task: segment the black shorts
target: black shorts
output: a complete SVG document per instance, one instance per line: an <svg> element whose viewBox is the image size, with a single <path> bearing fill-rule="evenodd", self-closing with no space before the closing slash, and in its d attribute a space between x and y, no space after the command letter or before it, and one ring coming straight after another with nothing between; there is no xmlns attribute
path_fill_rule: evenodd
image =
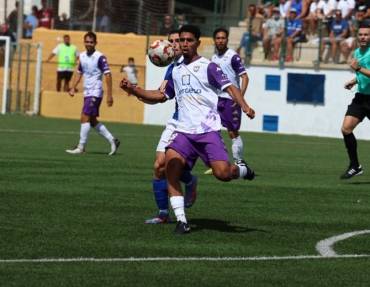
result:
<svg viewBox="0 0 370 287"><path fill-rule="evenodd" d="M64 79L66 81L70 81L72 77L73 73L73 71L57 71L57 76L58 80L62 80Z"/></svg>
<svg viewBox="0 0 370 287"><path fill-rule="evenodd" d="M356 93L350 105L348 105L348 110L347 108L346 116L352 116L357 118L361 121L366 117L370 119L370 95L358 93Z"/></svg>

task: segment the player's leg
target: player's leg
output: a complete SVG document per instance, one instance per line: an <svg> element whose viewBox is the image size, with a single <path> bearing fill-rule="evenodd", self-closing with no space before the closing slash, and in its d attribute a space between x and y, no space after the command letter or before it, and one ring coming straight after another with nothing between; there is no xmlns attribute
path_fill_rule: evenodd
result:
<svg viewBox="0 0 370 287"><path fill-rule="evenodd" d="M64 84L64 88L63 88L65 92L68 92L70 88L69 84L72 77L73 73L72 71L66 71L65 73Z"/></svg>
<svg viewBox="0 0 370 287"><path fill-rule="evenodd" d="M81 122L80 129L80 137L78 145L74 148L70 149L67 149L66 152L72 154L81 154L85 151L85 147L87 143L88 137L89 132L91 127L90 122L90 116L83 112L81 113L80 124Z"/></svg>
<svg viewBox="0 0 370 287"><path fill-rule="evenodd" d="M91 101L91 105L90 110L91 120L90 122L92 127L94 127L97 132L109 142L111 146L111 150L109 154L110 156L115 154L117 150L120 145L120 141L112 135L110 131L108 130L104 124L99 122L97 119L99 115L99 109L101 104L102 98L92 98Z"/></svg>
<svg viewBox="0 0 370 287"><path fill-rule="evenodd" d="M363 173L361 165L359 163L357 151L357 141L353 133L353 131L357 125L361 122L361 119L351 115L346 115L344 118L341 130L342 132L344 141L348 156L350 161L349 166L345 172L341 175L341 179L348 179L356 175L359 175Z"/></svg>
<svg viewBox="0 0 370 287"><path fill-rule="evenodd" d="M57 92L60 92L61 90L61 85L63 76L63 72L61 71L57 71L57 75L56 88Z"/></svg>

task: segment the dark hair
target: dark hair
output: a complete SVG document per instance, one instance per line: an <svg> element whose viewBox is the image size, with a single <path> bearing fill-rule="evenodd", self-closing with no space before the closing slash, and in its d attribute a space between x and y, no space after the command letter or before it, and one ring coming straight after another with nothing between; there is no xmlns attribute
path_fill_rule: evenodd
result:
<svg viewBox="0 0 370 287"><path fill-rule="evenodd" d="M134 61L134 58L133 57L129 57L128 60L129 61Z"/></svg>
<svg viewBox="0 0 370 287"><path fill-rule="evenodd" d="M367 29L365 28L370 28L370 25L368 23L364 22L363 22L359 25L359 29L363 28Z"/></svg>
<svg viewBox="0 0 370 287"><path fill-rule="evenodd" d="M91 31L87 32L84 36L84 40L88 37L93 39L96 44L97 40L97 37L95 33Z"/></svg>
<svg viewBox="0 0 370 287"><path fill-rule="evenodd" d="M174 34L179 34L179 30L177 29L172 29L174 30L170 30L168 34L168 36Z"/></svg>
<svg viewBox="0 0 370 287"><path fill-rule="evenodd" d="M220 32L224 32L226 34L226 38L228 38L229 34L228 30L226 28L220 27L216 29L213 33L213 38L215 39L217 34Z"/></svg>
<svg viewBox="0 0 370 287"><path fill-rule="evenodd" d="M197 40L199 40L199 39L201 35L200 29L197 26L193 25L184 25L180 28L179 33L180 34L184 32L187 32L192 33Z"/></svg>

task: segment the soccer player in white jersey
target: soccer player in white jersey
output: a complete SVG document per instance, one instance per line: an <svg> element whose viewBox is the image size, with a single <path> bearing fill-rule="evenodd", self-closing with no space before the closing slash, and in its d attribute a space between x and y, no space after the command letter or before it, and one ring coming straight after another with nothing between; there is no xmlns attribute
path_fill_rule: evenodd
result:
<svg viewBox="0 0 370 287"><path fill-rule="evenodd" d="M213 36L216 52L210 60L220 66L222 70L227 76L231 83L238 88L239 88L243 97L248 87L249 79L245 68L239 55L233 50L228 47L228 30L223 28L219 28L214 31ZM226 128L229 136L232 142L232 154L235 162L239 162L243 161L243 142L239 132L241 121L242 112L240 107L226 91L219 92L218 109L221 119L222 126ZM240 83L240 78L241 80L241 86Z"/></svg>
<svg viewBox="0 0 370 287"><path fill-rule="evenodd" d="M170 140L177 126L178 108L176 103L175 111L171 119L168 121L159 141L156 150L156 157L154 165L154 173L152 183L152 187L155 201L159 210L157 216L146 220L145 224L158 224L167 223L169 220L169 211L168 194L167 181L165 177L165 148L170 142ZM162 91L163 91L174 67L182 63L183 60L182 53L179 42L179 30L172 30L168 36L168 40L173 46L175 53L175 61L168 68L166 72L165 79L161 86ZM189 171L185 171L180 179L185 185L185 206L190 207L194 204L196 197L197 177L192 175Z"/></svg>
<svg viewBox="0 0 370 287"><path fill-rule="evenodd" d="M111 146L111 150L108 155L114 155L120 145L120 141L113 136L104 125L97 120L100 106L103 96L103 83L102 78L104 74L106 80L107 90L107 104L110 108L113 104L112 89L112 77L106 57L100 52L95 49L97 42L96 34L92 32L89 32L84 35L84 42L86 51L80 54L78 69L78 75L73 84L69 92L69 96L73 97L76 91L76 87L84 75L84 104L82 109L81 118L80 139L78 144L75 148L66 150L67 153L74 154L82 154L85 150L90 129L92 127L109 142Z"/></svg>
<svg viewBox="0 0 370 287"><path fill-rule="evenodd" d="M220 134L221 124L220 116L217 111L218 91L223 90L228 92L250 118L254 118L255 112L245 101L240 92L228 79L219 66L205 58L198 55L197 50L200 44L200 31L198 27L191 25L185 25L180 28L180 45L184 58L184 62L174 68L168 81L164 92L159 90L150 91L141 89L132 85L124 78L121 82L121 88L139 97L153 101L162 102L176 97L178 105L178 123L170 144L166 147L166 174L171 205L177 219L175 233L182 234L190 232L190 227L185 216L184 199L181 189L180 177L185 169L191 170L199 156L207 166L211 166L214 176L221 181L228 181L239 178L251 180L254 178L254 173L245 163L236 164L229 164L227 150Z"/></svg>

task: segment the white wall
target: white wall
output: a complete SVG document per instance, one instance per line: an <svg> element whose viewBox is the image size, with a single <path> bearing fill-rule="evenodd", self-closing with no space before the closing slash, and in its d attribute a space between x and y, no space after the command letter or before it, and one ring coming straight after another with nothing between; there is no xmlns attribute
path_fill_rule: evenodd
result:
<svg viewBox="0 0 370 287"><path fill-rule="evenodd" d="M344 70L325 70L317 71L306 69L292 69L292 68L281 70L277 68L259 67L251 67L247 69L250 81L246 96L247 101L256 111L256 119L250 120L245 116L242 121L241 130L248 131L263 132L263 115L274 115L279 116L279 133L290 134L309 135L341 138L340 129L345 112L354 95L354 92L343 89L344 83L354 77L354 74L349 71ZM287 103L287 73L296 73L325 74L326 78L325 85L324 105L300 104ZM144 123L164 125L169 117L171 116L174 108L173 104L166 103L152 106L146 105L144 115ZM147 64L146 89L157 89L162 81L165 69L156 67L149 63ZM265 91L265 75L281 75L281 91ZM370 123L366 118L363 123L359 125L355 132L356 137L360 139L370 139Z"/></svg>

